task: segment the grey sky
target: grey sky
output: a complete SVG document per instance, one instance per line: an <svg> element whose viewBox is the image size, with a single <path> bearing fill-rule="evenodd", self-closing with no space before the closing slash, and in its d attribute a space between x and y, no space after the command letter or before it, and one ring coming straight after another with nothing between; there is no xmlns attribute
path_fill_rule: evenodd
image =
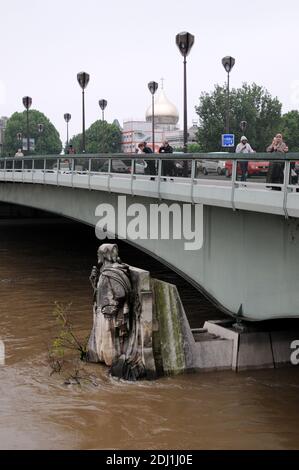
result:
<svg viewBox="0 0 299 470"><path fill-rule="evenodd" d="M188 59L188 119L189 125L196 116L194 109L201 91L211 91L215 83L223 84L226 78L220 59L226 55L235 56L236 63L231 75L231 85L239 87L244 81L257 83L264 86L283 102L283 111L299 108L299 81L298 36L299 4L297 0L255 0L248 2L237 0L124 0L105 1L99 0L2 0L0 10L1 37L0 114L9 116L15 111L23 111L22 96L29 95L33 100L33 107L45 113L51 120L65 141L65 124L63 118L65 112L71 112L70 135L81 132L81 92L76 77L78 71L87 71L90 75L90 82L86 91L86 127L100 117L99 98L105 98L108 102L105 118L111 122L115 117L122 123L125 118L144 118L145 110L150 104L150 95L146 84L152 80L160 82L161 77L165 78L164 89L169 99L175 103L179 110L181 123L183 101L182 97L183 71L182 58L175 44L175 36L178 32L186 30L195 35L195 43Z"/></svg>

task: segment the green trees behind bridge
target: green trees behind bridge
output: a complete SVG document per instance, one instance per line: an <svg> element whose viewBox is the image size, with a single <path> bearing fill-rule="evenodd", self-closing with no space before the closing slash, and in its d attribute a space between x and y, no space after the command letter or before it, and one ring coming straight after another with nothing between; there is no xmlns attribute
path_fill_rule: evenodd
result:
<svg viewBox="0 0 299 470"><path fill-rule="evenodd" d="M62 144L57 130L47 117L39 111L35 110L29 110L29 137L35 139L35 150L30 152L30 154L60 154L62 148ZM27 122L26 111L20 113L16 111L8 120L6 126L4 139L4 154L14 156L18 148L22 148L22 143L17 139L17 134L21 133L23 138L27 139ZM38 128L39 123L43 125L43 131L39 133Z"/></svg>
<svg viewBox="0 0 299 470"><path fill-rule="evenodd" d="M284 137L285 142L287 142L290 151L295 152L299 152L299 113L296 109L283 115L282 118L281 131Z"/></svg>
<svg viewBox="0 0 299 470"><path fill-rule="evenodd" d="M254 83L250 85L245 82L241 88L233 88L230 93L230 132L235 134L236 144L238 143L240 138L243 133L240 128L240 122L243 120L247 121L247 127L245 134L253 148L260 152L264 152L266 148L272 141L273 136L278 132L282 132L290 151L299 151L299 113L294 111L281 115L282 104L277 97L272 97L270 93L264 88ZM226 85L222 86L216 85L213 92L209 93L206 92L202 93L199 99L199 105L195 108L199 118L199 126L197 137L201 152L209 152L222 150L221 145L221 134L225 133L225 127L227 100L227 94Z"/></svg>
<svg viewBox="0 0 299 470"><path fill-rule="evenodd" d="M86 130L85 141L86 153L117 153L121 151L121 142L122 136L120 128L115 124L110 124L105 121L97 120ZM77 134L71 138L69 143L75 148L77 153L82 153L82 134Z"/></svg>

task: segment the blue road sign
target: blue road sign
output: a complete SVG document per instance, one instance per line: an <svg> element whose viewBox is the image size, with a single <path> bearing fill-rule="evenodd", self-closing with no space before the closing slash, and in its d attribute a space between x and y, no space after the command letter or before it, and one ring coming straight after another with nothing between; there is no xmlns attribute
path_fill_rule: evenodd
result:
<svg viewBox="0 0 299 470"><path fill-rule="evenodd" d="M222 147L234 147L235 145L235 138L234 134L222 134Z"/></svg>

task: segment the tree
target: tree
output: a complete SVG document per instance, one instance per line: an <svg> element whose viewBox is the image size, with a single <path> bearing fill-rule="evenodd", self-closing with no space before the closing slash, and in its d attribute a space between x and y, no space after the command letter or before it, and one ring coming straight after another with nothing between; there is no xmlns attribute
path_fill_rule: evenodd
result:
<svg viewBox="0 0 299 470"><path fill-rule="evenodd" d="M200 153L201 151L201 146L197 143L190 143L189 145L188 143L187 149L188 153Z"/></svg>
<svg viewBox="0 0 299 470"><path fill-rule="evenodd" d="M30 151L30 154L60 154L62 148L62 144L57 130L47 117L42 113L36 110L29 110L29 130L30 138L35 138L35 151ZM8 119L5 132L4 152L13 156L18 148L23 146L17 138L17 134L21 133L23 138L27 138L27 116L26 118L27 111L20 113L16 112ZM39 133L38 128L38 124L43 124L43 132Z"/></svg>
<svg viewBox="0 0 299 470"><path fill-rule="evenodd" d="M292 110L282 116L281 129L283 136L284 141L286 142L289 148L289 151L294 152L299 152L299 112L296 110Z"/></svg>
<svg viewBox="0 0 299 470"><path fill-rule="evenodd" d="M115 124L110 124L105 121L99 120L96 121L87 129L85 138L86 142L86 153L117 153L121 151L121 144L122 136L121 129ZM82 133L72 137L69 143L76 149L77 153L82 153Z"/></svg>
<svg viewBox="0 0 299 470"><path fill-rule="evenodd" d="M247 121L246 136L253 148L260 152L265 151L267 145L271 143L273 136L280 130L281 120L281 109L282 105L276 96L274 99L266 89L254 83L250 85L245 82L241 88L231 90L230 95L230 132L234 134L238 141L242 133L239 123L243 120ZM197 138L202 151L208 152L221 150L221 136L225 131L225 124L227 101L227 94L226 85L223 86L217 85L212 93L202 93L199 100L199 106L196 107L196 111L199 117L199 127Z"/></svg>

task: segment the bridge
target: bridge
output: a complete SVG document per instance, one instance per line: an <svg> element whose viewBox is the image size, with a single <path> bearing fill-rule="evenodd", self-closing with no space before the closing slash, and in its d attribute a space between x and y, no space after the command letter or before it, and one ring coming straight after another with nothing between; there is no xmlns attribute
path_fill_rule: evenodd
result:
<svg viewBox="0 0 299 470"><path fill-rule="evenodd" d="M248 156L235 154L133 155L122 154L55 156L41 156L0 159L0 201L40 209L91 225L96 226L99 220L98 206L104 204L109 205L119 210L119 196L126 196L126 201L119 214L123 221L116 226L115 233L121 238L126 238L126 208L133 204L141 204L150 212L152 204L164 204L171 211L174 204L181 209L188 204L200 211L192 210L191 215L196 233L201 242L197 249L186 249L186 239L173 236L168 239L152 238L150 223L146 228L147 236L128 241L166 264L192 283L224 312L233 315L241 315L248 320L260 320L299 316L298 288L299 284L298 262L299 258L299 187L294 176L299 154L278 155L250 154L252 172L246 182L240 180L240 161L247 161ZM283 168L283 182L267 184L266 175L270 163L280 161ZM165 170L167 161L172 161L176 169L175 176L169 176ZM157 229L162 230L164 222L159 218ZM146 173L155 160L153 174Z"/></svg>

